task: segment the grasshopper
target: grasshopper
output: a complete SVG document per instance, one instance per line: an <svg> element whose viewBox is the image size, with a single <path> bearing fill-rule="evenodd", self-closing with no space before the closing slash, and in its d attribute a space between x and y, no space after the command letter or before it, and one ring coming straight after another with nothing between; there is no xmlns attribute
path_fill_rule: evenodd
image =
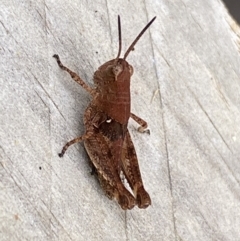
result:
<svg viewBox="0 0 240 241"><path fill-rule="evenodd" d="M90 87L74 72L62 64L58 55L52 55L57 61L60 68L68 72L72 78L79 84L92 96L92 100L86 110L84 116L85 133L81 136L74 139L66 143L59 156L62 157L70 145L80 142L84 142L85 148L89 156L96 174L102 187L106 194L111 199L116 199L123 210L132 209L136 204L140 208L146 208L152 203L149 194L145 191L142 180L137 157L136 152L127 127L128 121L130 117L139 124L138 132L147 132L147 122L130 112L130 79L133 73L133 68L126 60L129 53L133 50L136 43L157 17L153 18L142 30L126 51L123 58L120 58L122 44L121 35L121 25L120 16L118 16L119 47L117 57L103 64L94 74L94 80L95 88ZM119 174L123 174L127 180L132 191L132 194L124 185Z"/></svg>

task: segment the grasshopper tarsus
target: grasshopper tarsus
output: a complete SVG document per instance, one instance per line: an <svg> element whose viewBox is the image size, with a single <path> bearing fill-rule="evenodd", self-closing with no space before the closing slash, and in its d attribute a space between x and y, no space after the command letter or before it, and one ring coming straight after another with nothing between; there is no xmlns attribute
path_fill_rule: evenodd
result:
<svg viewBox="0 0 240 241"><path fill-rule="evenodd" d="M53 54L55 55L51 56L57 59L59 59L59 56L57 54Z"/></svg>
<svg viewBox="0 0 240 241"><path fill-rule="evenodd" d="M66 151L70 145L69 142L62 148L61 154L60 152L58 155L61 159L64 155Z"/></svg>
<svg viewBox="0 0 240 241"><path fill-rule="evenodd" d="M148 133L146 134L150 135L150 130L148 129L144 131L146 132L144 133Z"/></svg>
<svg viewBox="0 0 240 241"><path fill-rule="evenodd" d="M149 195L145 190L143 186L141 186L138 190L136 198L137 202L139 208L144 209L148 207L150 204L151 206L151 200Z"/></svg>
<svg viewBox="0 0 240 241"><path fill-rule="evenodd" d="M66 70L64 71L71 72L68 74L72 75L73 72L69 69L63 65L58 54L54 54L53 57L56 59L57 63L61 69Z"/></svg>
<svg viewBox="0 0 240 241"><path fill-rule="evenodd" d="M148 129L146 129L141 126L137 128L137 131L141 133L146 133L150 135L150 130Z"/></svg>
<svg viewBox="0 0 240 241"><path fill-rule="evenodd" d="M124 188L124 189L121 190L121 194L120 192L117 199L118 199L119 206L120 205L123 210L128 210L126 209L130 210L135 206L137 202L135 201L137 201L133 195L132 197L132 195L128 190Z"/></svg>
<svg viewBox="0 0 240 241"><path fill-rule="evenodd" d="M61 69L63 66L60 60L59 55L55 54L53 56L57 61L58 64Z"/></svg>
<svg viewBox="0 0 240 241"><path fill-rule="evenodd" d="M95 175L96 173L96 169L92 168L91 172L90 173L91 175Z"/></svg>
<svg viewBox="0 0 240 241"><path fill-rule="evenodd" d="M93 175L97 174L97 171L94 165L91 163L91 169L92 167L90 174Z"/></svg>

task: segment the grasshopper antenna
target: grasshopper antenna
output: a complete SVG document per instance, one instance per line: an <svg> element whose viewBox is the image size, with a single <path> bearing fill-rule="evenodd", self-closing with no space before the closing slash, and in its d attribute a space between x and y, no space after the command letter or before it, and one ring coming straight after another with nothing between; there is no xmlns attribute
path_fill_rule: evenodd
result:
<svg viewBox="0 0 240 241"><path fill-rule="evenodd" d="M141 37L144 33L150 26L156 18L156 15L142 30L136 38L132 43L128 49L127 50L125 54L124 53L124 57L123 59L125 60L130 52L131 51L133 50L135 45L137 42Z"/></svg>
<svg viewBox="0 0 240 241"><path fill-rule="evenodd" d="M121 31L121 22L119 14L118 16L118 28L119 42L119 47L118 54L116 58L116 60L117 62L119 58L121 53L122 46Z"/></svg>

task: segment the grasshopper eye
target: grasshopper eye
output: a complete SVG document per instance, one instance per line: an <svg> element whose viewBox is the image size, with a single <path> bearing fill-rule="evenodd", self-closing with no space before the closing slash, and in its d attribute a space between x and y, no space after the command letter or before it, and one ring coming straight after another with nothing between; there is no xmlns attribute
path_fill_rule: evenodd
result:
<svg viewBox="0 0 240 241"><path fill-rule="evenodd" d="M132 76L132 75L134 71L132 66L130 65L128 66L130 75Z"/></svg>
<svg viewBox="0 0 240 241"><path fill-rule="evenodd" d="M114 74L116 78L123 70L123 66L120 64L118 64L112 68L112 71Z"/></svg>

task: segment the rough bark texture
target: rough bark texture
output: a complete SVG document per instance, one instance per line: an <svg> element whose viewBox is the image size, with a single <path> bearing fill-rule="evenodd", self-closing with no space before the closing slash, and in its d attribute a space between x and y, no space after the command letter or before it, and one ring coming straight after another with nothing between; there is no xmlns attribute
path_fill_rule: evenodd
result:
<svg viewBox="0 0 240 241"><path fill-rule="evenodd" d="M0 9L0 188L0 240L160 240L175 241L220 240L229 241L239 240L240 214L240 76L240 59L237 34L238 28L229 17L221 1L216 0L198 1L181 0L105 1L59 0L31 1L1 0ZM156 14L157 19L127 58L134 68L131 85L132 111L148 122L152 135L139 134L135 129L139 126L130 120L129 127L138 157L145 186L151 196L152 206L145 210L135 208L130 211L123 211L116 202L111 201L105 196L96 179L90 173L91 169L86 152L81 144L71 147L62 160L57 156L66 141L83 134L84 129L82 117L91 97L63 71L59 69L52 55L59 54L63 63L81 76L88 84L92 84L92 75L100 65L116 56L118 47L117 18L118 13L122 20L123 52L145 25Z"/></svg>

